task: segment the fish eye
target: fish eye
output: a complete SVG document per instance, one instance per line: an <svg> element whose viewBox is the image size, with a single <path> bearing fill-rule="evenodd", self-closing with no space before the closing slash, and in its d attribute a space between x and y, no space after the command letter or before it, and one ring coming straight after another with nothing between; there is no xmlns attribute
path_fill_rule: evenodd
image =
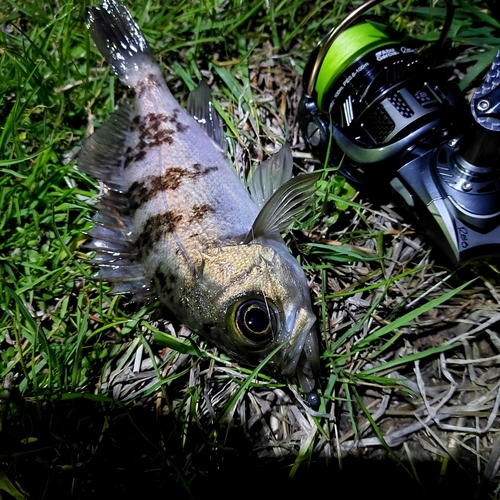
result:
<svg viewBox="0 0 500 500"><path fill-rule="evenodd" d="M236 307L234 317L231 318L237 334L242 338L252 343L261 345L269 343L275 336L277 329L277 312L275 306L269 300L265 300L254 298L235 304Z"/></svg>

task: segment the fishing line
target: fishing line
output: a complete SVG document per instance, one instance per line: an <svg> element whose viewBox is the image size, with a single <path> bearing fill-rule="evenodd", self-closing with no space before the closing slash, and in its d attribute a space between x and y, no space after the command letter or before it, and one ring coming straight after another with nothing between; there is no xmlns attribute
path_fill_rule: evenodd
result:
<svg viewBox="0 0 500 500"><path fill-rule="evenodd" d="M323 98L327 90L329 90L340 75L354 62L362 56L371 51L394 42L383 29L382 25L367 22L353 26L340 34L326 55L317 77L315 88L317 93L318 107L323 110Z"/></svg>

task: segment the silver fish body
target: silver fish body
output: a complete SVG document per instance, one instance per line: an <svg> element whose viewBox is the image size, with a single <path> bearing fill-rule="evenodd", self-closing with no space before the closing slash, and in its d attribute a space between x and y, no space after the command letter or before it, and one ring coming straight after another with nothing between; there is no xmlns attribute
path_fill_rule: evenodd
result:
<svg viewBox="0 0 500 500"><path fill-rule="evenodd" d="M133 90L133 105L122 107L83 145L78 168L104 182L108 190L101 200L95 217L90 248L95 251L102 279L115 282L114 292L130 292L138 299L150 293L157 295L190 329L207 337L240 362L254 365L282 345L267 365L271 370L283 376L290 376L297 372L304 390L312 390L319 360L312 308L306 278L297 260L291 255L279 234L303 208L317 178L309 176L273 181L271 175L277 164L261 165L262 180L256 176L253 184L254 202L227 160L220 138L221 126L210 110L206 113L209 124L204 131L196 119L180 107L170 92L139 29L126 9L116 0L104 0L100 8L89 8L88 26L96 45L122 81ZM194 106L209 110L205 89L201 88Z"/></svg>

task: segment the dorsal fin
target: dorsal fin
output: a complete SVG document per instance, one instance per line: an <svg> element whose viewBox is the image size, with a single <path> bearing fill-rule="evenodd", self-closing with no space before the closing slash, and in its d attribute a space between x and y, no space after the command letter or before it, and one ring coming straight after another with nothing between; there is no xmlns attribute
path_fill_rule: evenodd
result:
<svg viewBox="0 0 500 500"><path fill-rule="evenodd" d="M312 203L312 195L315 190L315 184L322 174L315 172L298 176L288 181L279 188L266 203L259 213L253 225L251 230L243 242L248 243L257 238L263 236L269 236L281 233L287 229L294 219L298 217Z"/></svg>
<svg viewBox="0 0 500 500"><path fill-rule="evenodd" d="M200 126L222 151L225 155L227 151L227 142L225 137L222 123L222 119L214 107L212 101L211 90L206 82L203 78L196 88L189 94L186 107L187 111L190 113Z"/></svg>
<svg viewBox="0 0 500 500"><path fill-rule="evenodd" d="M285 145L275 154L270 157L260 165L255 168L249 183L249 188L252 199L261 209L265 204L280 187L292 178L293 160L292 153L289 144L285 142Z"/></svg>

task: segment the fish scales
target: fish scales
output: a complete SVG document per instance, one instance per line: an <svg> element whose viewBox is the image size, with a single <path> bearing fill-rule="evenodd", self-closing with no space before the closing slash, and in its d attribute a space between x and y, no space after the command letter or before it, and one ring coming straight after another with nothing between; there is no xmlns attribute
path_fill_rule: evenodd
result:
<svg viewBox="0 0 500 500"><path fill-rule="evenodd" d="M160 265L166 265L172 270L189 274L188 268L201 266L201 250L216 243L235 241L248 233L258 212L257 206L250 200L243 186L226 159L192 117L177 104L167 87L155 78L147 78L140 82L142 89L135 100L132 137L124 167L126 192L134 212L133 220L137 233L140 250L150 254L147 264L148 270L152 272ZM180 264L171 250L173 246L181 246L187 262ZM140 68L147 72L153 68ZM162 248L168 248L169 252L162 252Z"/></svg>
<svg viewBox="0 0 500 500"><path fill-rule="evenodd" d="M131 293L137 300L150 293L157 295L191 330L204 335L243 364L255 365L279 347L266 367L271 371L286 377L296 373L304 390L309 393L314 387L314 377L319 365L318 347L307 280L298 262L290 253L280 235L309 203L317 175L291 177L291 153L286 148L262 165L252 181L253 200L226 158L221 120L213 114L208 87L202 83L192 95L192 112L203 115L194 117L179 106L167 86L156 62L139 29L124 6L117 0L104 0L99 8L89 8L87 24L97 47L123 83L132 89L132 105L122 107L85 142L80 155L79 168L104 182L108 189L97 208L89 248L96 251L95 263L100 266L101 278L115 283L113 293Z"/></svg>

